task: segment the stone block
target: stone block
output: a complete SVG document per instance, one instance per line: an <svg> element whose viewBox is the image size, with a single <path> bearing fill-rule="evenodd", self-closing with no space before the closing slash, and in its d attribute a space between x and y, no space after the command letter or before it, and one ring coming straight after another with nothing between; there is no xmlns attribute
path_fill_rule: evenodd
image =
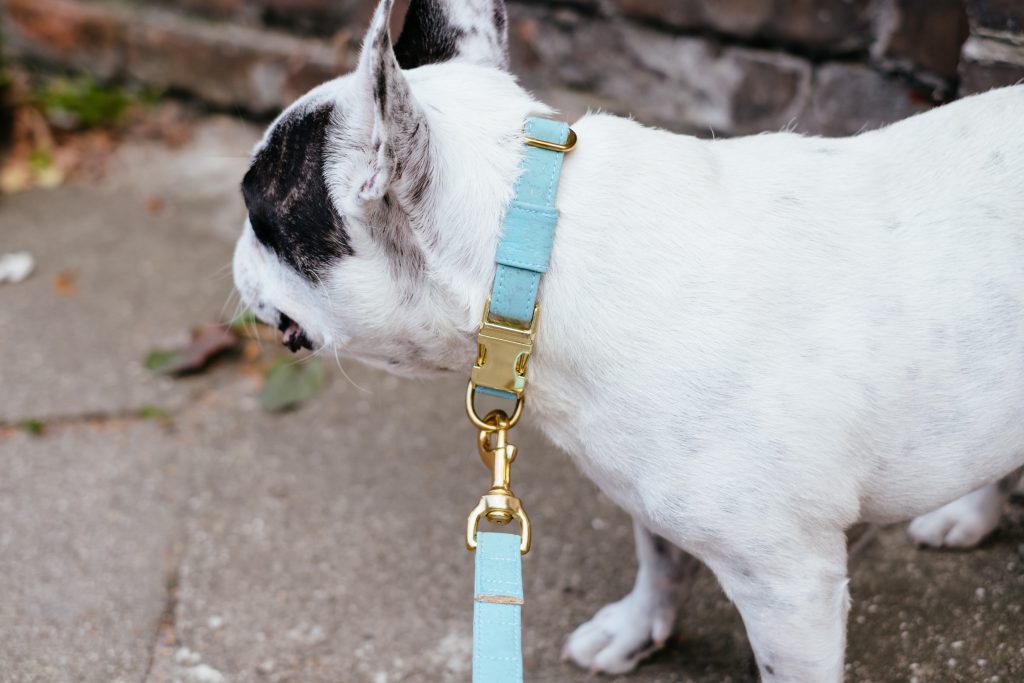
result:
<svg viewBox="0 0 1024 683"><path fill-rule="evenodd" d="M993 88L1006 86L1024 82L1024 39L1019 43L1006 42L1001 40L979 36L972 36L964 45L959 69L960 77L960 94L965 95L986 91Z"/></svg>
<svg viewBox="0 0 1024 683"><path fill-rule="evenodd" d="M113 78L121 72L124 58L123 41L125 18L123 12L104 6L87 4L73 0L7 0L5 32L12 53L61 66L71 67L89 72L101 79Z"/></svg>
<svg viewBox="0 0 1024 683"><path fill-rule="evenodd" d="M794 0L783 2L772 0L615 0L618 9L627 17L689 31L711 31L737 37L795 44L813 52L840 53L863 49L871 42L871 0Z"/></svg>
<svg viewBox="0 0 1024 683"><path fill-rule="evenodd" d="M671 37L646 29L625 27L625 42L635 63L643 70L642 79L626 73L602 85L602 94L622 98L638 116L670 128L690 131L704 135L733 135L781 129L802 110L809 92L811 76L811 66L804 60L780 53L722 46L714 41L693 37Z"/></svg>
<svg viewBox="0 0 1024 683"><path fill-rule="evenodd" d="M220 18L236 18L248 15L252 16L258 13L259 5L251 0L177 0L177 4L182 8L188 11L208 16Z"/></svg>
<svg viewBox="0 0 1024 683"><path fill-rule="evenodd" d="M779 53L722 46L706 38L672 35L647 27L607 21L569 11L546 17L538 8L513 7L511 27L513 69L528 87L539 89L564 88L587 95L592 102L616 113L631 115L645 123L702 135L730 135L782 128L804 108L810 87L811 67L805 60Z"/></svg>
<svg viewBox="0 0 1024 683"><path fill-rule="evenodd" d="M930 74L940 79L952 79L956 77L961 47L968 34L967 16L961 0L895 0L884 5L878 20L878 38L872 49L872 56L884 66L922 75L925 81Z"/></svg>
<svg viewBox="0 0 1024 683"><path fill-rule="evenodd" d="M816 69L814 91L806 111L801 114L796 127L798 131L827 136L843 136L877 128L932 108L930 103L898 80L884 75L863 65L840 63L828 63Z"/></svg>
<svg viewBox="0 0 1024 683"><path fill-rule="evenodd" d="M361 36L377 3L376 0L260 0L264 13L264 18L271 24L315 35L329 36L346 27Z"/></svg>
<svg viewBox="0 0 1024 683"><path fill-rule="evenodd" d="M269 114L281 109L314 85L326 81L351 67L353 57L344 48L338 49L326 42L302 39L268 31L216 24L161 15L161 20L134 22L126 34L127 72L134 79L161 87L188 92L218 107L239 107L252 113Z"/></svg>
<svg viewBox="0 0 1024 683"><path fill-rule="evenodd" d="M1019 0L966 0L967 12L970 18L972 28L976 31L986 31L1007 32L1017 34L1024 34L1024 3Z"/></svg>

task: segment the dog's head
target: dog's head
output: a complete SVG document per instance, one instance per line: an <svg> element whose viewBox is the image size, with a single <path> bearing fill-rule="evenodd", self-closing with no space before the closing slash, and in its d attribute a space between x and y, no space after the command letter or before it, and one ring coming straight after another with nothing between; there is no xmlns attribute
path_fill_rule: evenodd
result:
<svg viewBox="0 0 1024 683"><path fill-rule="evenodd" d="M234 254L234 280L245 304L263 321L280 328L289 347L330 348L406 374L464 366L473 351L471 334L493 272L494 245L503 208L510 194L517 164L516 135L527 114L548 112L521 89L507 72L506 14L503 0L413 0L399 41L393 46L388 28L392 0L382 0L374 15L355 71L313 89L280 115L257 146L241 188L249 215Z"/></svg>

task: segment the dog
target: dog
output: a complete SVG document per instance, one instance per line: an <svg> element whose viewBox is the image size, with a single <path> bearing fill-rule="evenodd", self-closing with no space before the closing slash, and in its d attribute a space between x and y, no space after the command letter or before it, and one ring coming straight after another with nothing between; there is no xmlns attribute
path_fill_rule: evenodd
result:
<svg viewBox="0 0 1024 683"><path fill-rule="evenodd" d="M741 613L763 681L841 681L848 599L845 530L858 521L886 523L913 518L911 537L930 546L972 546L995 527L1024 459L1024 85L970 97L878 130L838 140L783 133L707 141L648 128L630 120L593 112L572 124L580 143L565 159L557 202L561 216L540 296L542 312L529 371L531 417L544 433L634 519L639 570L633 590L569 635L564 654L578 665L600 672L624 673L664 643L699 562L710 568ZM495 271L494 254L521 157L524 119L554 113L517 84L508 69L505 4L500 0L413 0L400 39L393 45L388 28L392 0L383 0L375 11L355 71L317 87L284 111L259 142L241 188L249 214L234 255L234 278L243 300L261 320L281 328L286 346L330 349L400 374L467 373L477 353L475 336Z"/></svg>

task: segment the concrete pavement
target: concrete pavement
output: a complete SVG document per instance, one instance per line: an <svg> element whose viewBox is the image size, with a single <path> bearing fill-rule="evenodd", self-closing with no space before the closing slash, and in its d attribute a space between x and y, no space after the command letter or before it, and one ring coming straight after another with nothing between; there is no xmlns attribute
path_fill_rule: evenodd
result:
<svg viewBox="0 0 1024 683"><path fill-rule="evenodd" d="M141 368L146 351L221 313L231 289L227 263L243 211L236 191L256 129L225 119L212 119L179 151L139 142L121 150L109 179L98 186L76 185L0 199L0 251L31 250L38 270L27 282L0 288L0 682L132 682L247 681L376 683L468 681L472 561L460 543L465 516L484 488L486 474L473 452L473 435L462 413L463 378L413 383L346 363L352 383L335 371L328 389L291 414L267 415L257 404L259 378L236 362L221 362L208 373L182 380L165 379ZM1024 681L1024 514L1018 503L989 542L970 554L914 550L901 527L882 530L863 545L852 566L849 681ZM588 675L558 661L564 636L602 605L628 591L635 565L628 519L576 472L567 457L524 429L515 485L528 505L538 538L525 564L527 680L537 683L585 681ZM677 640L634 674L608 680L641 683L752 681L752 660L738 616L707 572L681 613ZM19 427L27 419L46 424L38 437Z"/></svg>

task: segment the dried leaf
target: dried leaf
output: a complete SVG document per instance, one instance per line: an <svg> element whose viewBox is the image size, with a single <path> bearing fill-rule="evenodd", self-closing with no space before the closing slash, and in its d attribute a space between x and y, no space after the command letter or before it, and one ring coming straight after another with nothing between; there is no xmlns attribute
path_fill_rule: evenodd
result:
<svg viewBox="0 0 1024 683"><path fill-rule="evenodd" d="M63 296L71 297L77 295L77 288L75 280L77 276L76 271L66 270L59 273L53 278L52 285L55 292Z"/></svg>
<svg viewBox="0 0 1024 683"><path fill-rule="evenodd" d="M150 214L159 214L163 212L166 206L165 200L157 196L151 196L147 198L145 203L146 209Z"/></svg>
<svg viewBox="0 0 1024 683"><path fill-rule="evenodd" d="M188 344L182 348L167 350L157 350L149 353L144 362L148 369L164 374L181 375L202 371L217 356L227 351L235 349L239 341L237 336L230 330L221 325L207 325L194 331Z"/></svg>
<svg viewBox="0 0 1024 683"><path fill-rule="evenodd" d="M326 385L327 373L325 365L317 359L310 359L304 362L298 362L290 358L281 358L267 372L266 381L260 394L262 407L269 412L277 412L292 409L318 393Z"/></svg>
<svg viewBox="0 0 1024 683"><path fill-rule="evenodd" d="M23 191L31 187L33 176L31 168L27 161L19 159L11 159L0 170L0 192L7 194L12 194Z"/></svg>
<svg viewBox="0 0 1024 683"><path fill-rule="evenodd" d="M260 358L262 354L262 347L256 340L248 340L243 344L242 353L243 359L249 362L254 362Z"/></svg>

